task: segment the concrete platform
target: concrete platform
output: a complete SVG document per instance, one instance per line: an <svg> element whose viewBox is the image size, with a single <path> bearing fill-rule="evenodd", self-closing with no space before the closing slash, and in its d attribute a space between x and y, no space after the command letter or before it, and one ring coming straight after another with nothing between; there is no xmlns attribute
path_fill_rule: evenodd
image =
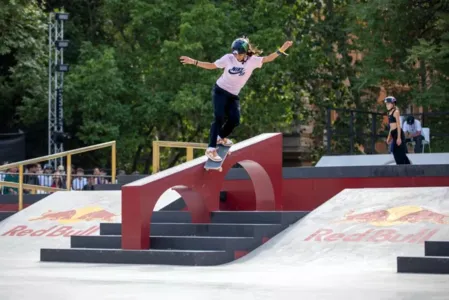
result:
<svg viewBox="0 0 449 300"><path fill-rule="evenodd" d="M346 155L324 156L320 159L315 167L361 166L369 166L392 165L397 165L394 161L393 155L389 154L375 154L371 155ZM413 165L428 165L449 164L449 153L423 153L417 154L413 153L407 155Z"/></svg>

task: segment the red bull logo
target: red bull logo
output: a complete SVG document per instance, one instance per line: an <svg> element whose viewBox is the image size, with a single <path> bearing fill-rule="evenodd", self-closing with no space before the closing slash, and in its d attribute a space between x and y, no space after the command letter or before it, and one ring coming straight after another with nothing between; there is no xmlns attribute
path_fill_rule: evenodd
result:
<svg viewBox="0 0 449 300"><path fill-rule="evenodd" d="M419 206L402 206L398 207L395 207L383 210L379 210L357 213L352 211L345 215L343 219L337 221L337 223L365 223L379 227L384 227L402 224L430 223L437 224L449 224L449 215L442 214Z"/></svg>
<svg viewBox="0 0 449 300"><path fill-rule="evenodd" d="M346 223L357 223L370 225L378 227L388 227L406 224L438 224L442 225L449 224L449 215L444 214L425 208L418 206L399 206L394 208L357 212L351 211L342 218L331 223L345 224ZM397 243L415 243L420 244L434 236L440 230L431 228L429 229L422 229L415 233L401 234L399 228L391 229L368 229L362 232L340 233L328 228L321 228L306 238L305 241L332 242L338 241L349 242L367 242L380 243L384 242Z"/></svg>
<svg viewBox="0 0 449 300"><path fill-rule="evenodd" d="M112 222L116 220L117 215L106 210L101 207L95 206L93 207L86 207L78 209L74 209L63 211L54 211L50 210L44 213L40 216L29 219L29 221L40 223L39 221L54 221L58 223L66 225L68 224L88 222ZM97 233L99 229L98 224L90 224L91 225L88 229L87 226L63 226L50 224L54 226L43 228L31 228L25 225L20 225L0 234L1 236L28 237L68 237L72 235L91 235Z"/></svg>
<svg viewBox="0 0 449 300"><path fill-rule="evenodd" d="M88 221L113 222L118 215L112 213L100 207L86 207L79 209L73 209L65 211L57 211L55 212L50 210L47 212L42 214L41 216L29 219L29 221L41 221L45 220L50 221L57 221L63 224L80 222L84 221Z"/></svg>

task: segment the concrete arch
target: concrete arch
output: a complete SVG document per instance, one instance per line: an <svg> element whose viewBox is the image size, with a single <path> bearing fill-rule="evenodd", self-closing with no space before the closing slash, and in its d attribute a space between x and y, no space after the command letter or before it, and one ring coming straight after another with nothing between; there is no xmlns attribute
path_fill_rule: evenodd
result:
<svg viewBox="0 0 449 300"><path fill-rule="evenodd" d="M252 182L255 194L256 204L256 210L275 210L275 194L272 181L269 175L265 169L258 163L254 161L250 160L244 160L239 162L238 162L247 172Z"/></svg>
<svg viewBox="0 0 449 300"><path fill-rule="evenodd" d="M256 210L269 210L282 209L282 133L263 134L232 146L232 155L228 156L222 166L224 172L212 171L207 171L203 168L207 158L204 156L167 170L160 172L127 185L122 188L122 249L147 249L151 246L149 236L150 230L149 225L154 207L162 193L173 186L185 186L177 192L182 193L195 222L210 221L210 212L219 210L219 196L226 174L236 163L240 163L251 177L256 195Z"/></svg>

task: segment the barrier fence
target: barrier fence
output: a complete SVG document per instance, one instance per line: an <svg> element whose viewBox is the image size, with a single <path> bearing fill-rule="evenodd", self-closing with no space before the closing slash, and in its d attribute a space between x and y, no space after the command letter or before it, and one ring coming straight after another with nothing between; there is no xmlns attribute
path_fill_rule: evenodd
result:
<svg viewBox="0 0 449 300"><path fill-rule="evenodd" d="M193 160L194 156L193 149L207 149L207 143L193 143L185 142L163 141L153 141L152 145L153 147L153 165L152 174L156 173L160 171L160 147L179 148L186 148L186 160L188 161Z"/></svg>
<svg viewBox="0 0 449 300"><path fill-rule="evenodd" d="M19 203L18 208L19 211L23 209L23 189L31 190L33 194L38 190L49 192L62 191L71 190L72 178L72 156L78 154L89 152L105 148L111 147L111 174L112 182L115 182L116 176L116 141L112 141L104 143L72 150L46 156L8 164L0 165L0 171L7 170L14 167L18 167L19 171L19 181L18 183L6 181L0 181L0 187L5 187L18 188ZM38 185L33 185L24 183L24 166L52 160L57 158L66 158L66 181L66 189L56 188Z"/></svg>
<svg viewBox="0 0 449 300"><path fill-rule="evenodd" d="M370 154L388 153L388 149L385 141L388 135L388 124L387 113L373 112L369 111L333 108L328 108L326 115L326 124L325 139L326 155L350 155L363 153ZM422 112L424 113L402 114L401 118L404 125L408 116L413 115L415 119L419 120L423 128L429 128L429 133L428 141L431 145L432 152L449 152L449 142L448 144L449 131L445 130L449 127L449 112Z"/></svg>

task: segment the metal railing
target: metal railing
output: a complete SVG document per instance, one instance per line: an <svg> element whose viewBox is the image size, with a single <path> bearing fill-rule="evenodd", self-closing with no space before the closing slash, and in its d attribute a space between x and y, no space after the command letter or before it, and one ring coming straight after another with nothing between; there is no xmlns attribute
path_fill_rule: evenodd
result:
<svg viewBox="0 0 449 300"><path fill-rule="evenodd" d="M379 138L386 138L388 134L378 134L379 129L382 124L381 118L386 117L386 113L372 112L360 110L355 110L332 108L328 108L326 116L326 138L327 154L333 154L332 147L332 142L334 137L345 137L349 138L349 154L354 154L355 139L358 137L362 138L367 137L369 138L371 151L372 155L375 151L375 145ZM332 128L332 111L336 112L349 113L349 119L347 124L347 128L336 130ZM370 129L368 134L360 134L361 130L357 130L356 114L361 114L366 121L370 122Z"/></svg>
<svg viewBox="0 0 449 300"><path fill-rule="evenodd" d="M193 149L207 149L207 143L195 143L183 142L163 141L153 141L152 145L153 147L153 167L152 172L153 174L159 172L160 168L160 147L181 148L185 148L187 152L186 155L186 160L188 161L193 160L194 156Z"/></svg>
<svg viewBox="0 0 449 300"><path fill-rule="evenodd" d="M0 165L0 171L9 169L13 167L19 167L19 183L4 181L0 181L0 187L3 186L7 187L18 188L19 203L18 208L19 211L23 209L23 188L30 189L34 193L38 190L46 191L50 192L71 190L71 182L72 174L71 161L72 155L80 154L105 148L111 147L111 172L112 182L115 182L116 176L116 141L108 142L90 146L68 151L41 157L18 162L2 165ZM66 162L67 166L66 170L66 189L62 189L36 185L32 185L23 183L24 166L54 159L62 157L66 157Z"/></svg>

